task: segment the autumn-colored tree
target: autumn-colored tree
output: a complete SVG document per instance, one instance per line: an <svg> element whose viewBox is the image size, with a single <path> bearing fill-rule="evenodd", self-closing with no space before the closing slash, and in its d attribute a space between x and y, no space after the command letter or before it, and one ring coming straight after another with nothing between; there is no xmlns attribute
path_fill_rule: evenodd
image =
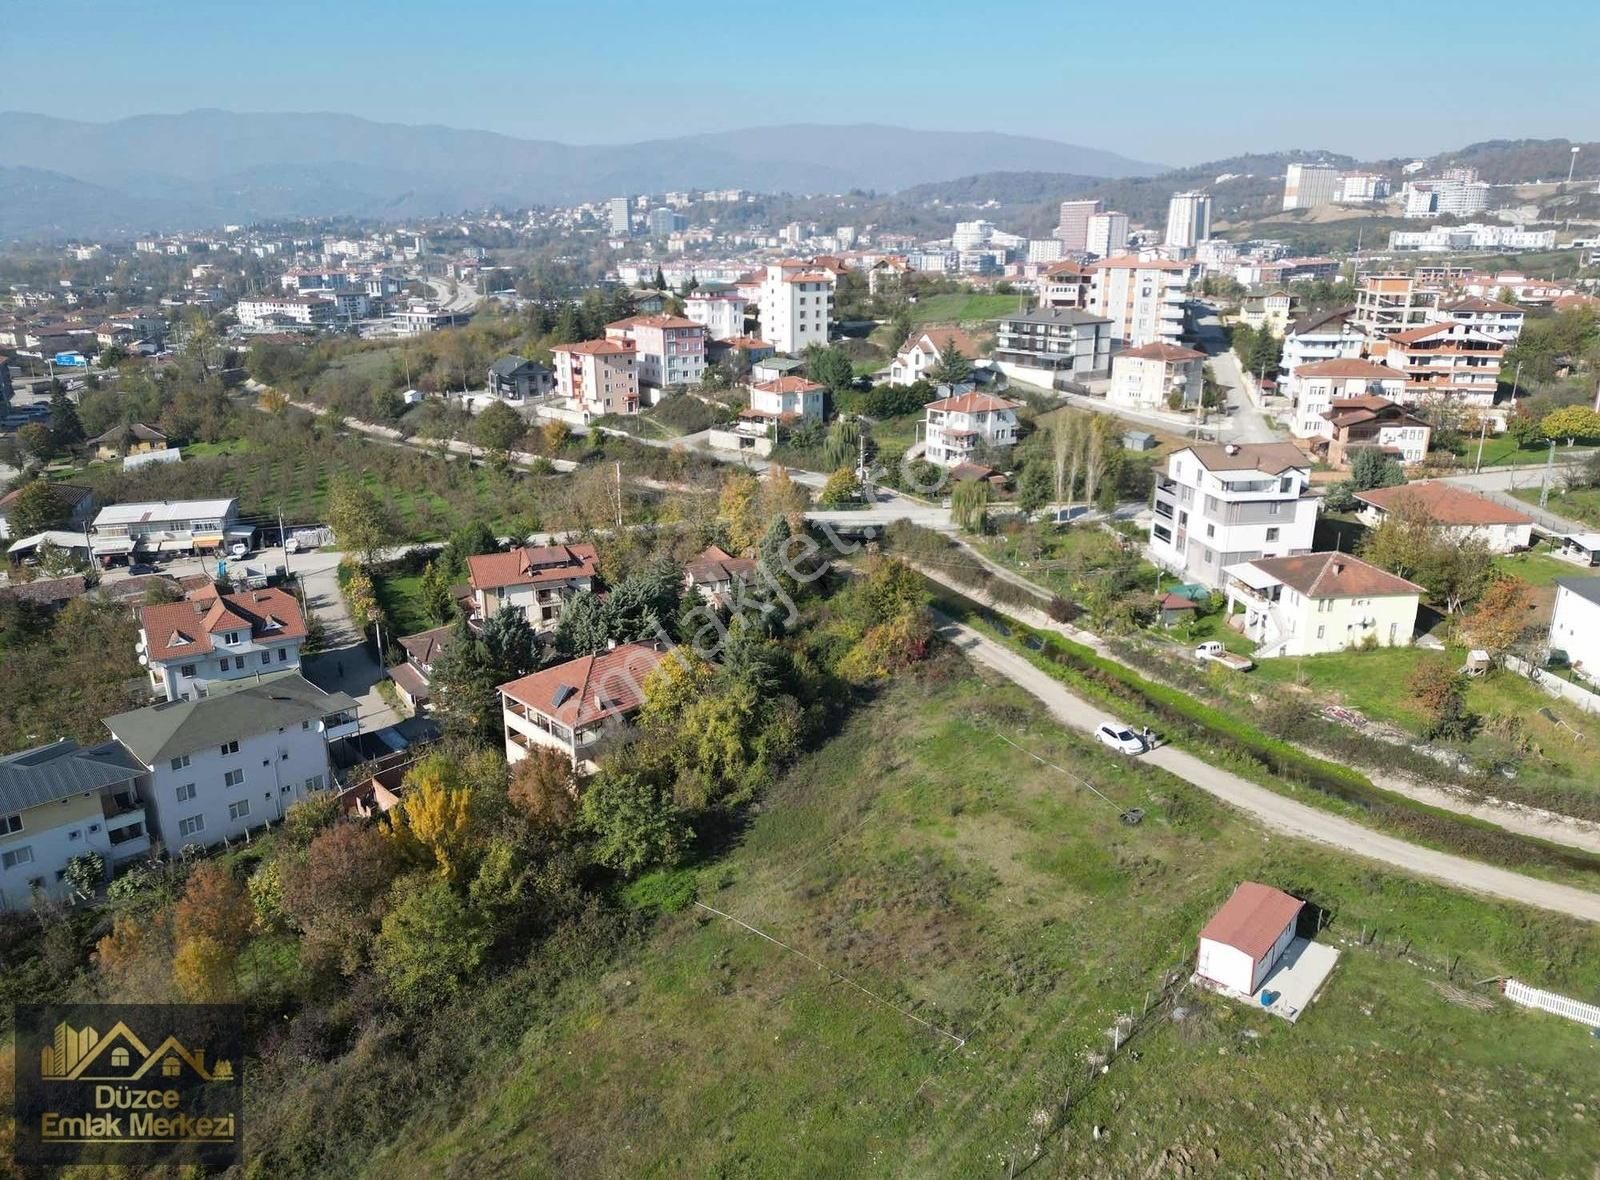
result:
<svg viewBox="0 0 1600 1180"><path fill-rule="evenodd" d="M343 820L314 838L302 856L289 862L284 871L283 902L288 914L302 932L302 957L312 969L334 968L351 975L363 965L384 909L383 900L397 868L394 842L377 828Z"/></svg>
<svg viewBox="0 0 1600 1180"><path fill-rule="evenodd" d="M759 509L760 483L754 475L743 471L731 473L723 483L718 504L718 514L727 531L730 546L735 553L744 553L756 547L765 532L766 526Z"/></svg>
<svg viewBox="0 0 1600 1180"><path fill-rule="evenodd" d="M557 831L567 828L577 813L576 780L570 760L563 752L550 747L536 746L512 768L508 790L508 798L526 816L533 827L546 831Z"/></svg>
<svg viewBox="0 0 1600 1180"><path fill-rule="evenodd" d="M401 848L430 862L449 881L460 881L467 871L473 837L472 813L470 792L462 785L454 762L441 753L425 758L407 772L403 786L403 803L389 814L389 829Z"/></svg>
<svg viewBox="0 0 1600 1180"><path fill-rule="evenodd" d="M254 922L255 912L246 890L221 862L207 861L199 864L192 870L173 912L173 931L181 949L184 944L197 939L207 939L222 951L236 954L248 936Z"/></svg>
<svg viewBox="0 0 1600 1180"><path fill-rule="evenodd" d="M103 992L108 998L123 1002L159 1002L170 997L171 944L165 923L144 915L125 912L114 916L112 930L97 941L94 960L101 978Z"/></svg>
<svg viewBox="0 0 1600 1180"><path fill-rule="evenodd" d="M803 532L804 516L809 500L809 492L790 477L786 468L779 464L772 464L760 484L758 503L760 519L755 534L750 543L752 547L758 545L774 518L782 517L788 522L793 533Z"/></svg>
<svg viewBox="0 0 1600 1180"><path fill-rule="evenodd" d="M1569 446L1579 440L1590 441L1600 439L1600 412L1583 405L1570 405L1551 411L1540 421L1540 430L1544 437L1554 440L1564 438Z"/></svg>
<svg viewBox="0 0 1600 1180"><path fill-rule="evenodd" d="M1462 619L1460 626L1462 636L1470 646L1482 649L1497 657L1513 647L1530 625L1529 612L1533 606L1531 589L1526 581L1513 577L1497 577L1489 583L1472 611Z"/></svg>
<svg viewBox="0 0 1600 1180"><path fill-rule="evenodd" d="M860 485L855 473L851 468L840 468L828 477L820 496L819 501L822 506L828 508L836 508L860 497Z"/></svg>
<svg viewBox="0 0 1600 1180"><path fill-rule="evenodd" d="M370 567L381 551L396 535L386 507L373 491L357 477L343 474L333 480L328 491L326 513L337 542L344 551L355 555L363 566Z"/></svg>
<svg viewBox="0 0 1600 1180"><path fill-rule="evenodd" d="M544 422L539 429L540 442L544 454L554 456L566 445L572 435L570 429L565 423L558 420Z"/></svg>
<svg viewBox="0 0 1600 1180"><path fill-rule="evenodd" d="M1442 659L1428 659L1417 665L1407 681L1415 702L1426 716L1422 731L1423 738L1470 738L1478 719L1466 710L1462 676L1449 661Z"/></svg>
<svg viewBox="0 0 1600 1180"><path fill-rule="evenodd" d="M715 674L714 668L704 659L680 648L670 653L646 676L643 686L644 701L639 716L640 727L666 735L676 728L690 705L709 691Z"/></svg>
<svg viewBox="0 0 1600 1180"><path fill-rule="evenodd" d="M402 878L393 885L374 952L375 965L394 1000L407 1008L418 1008L449 1000L483 960L490 939L479 918L446 882L423 873Z"/></svg>
<svg viewBox="0 0 1600 1180"><path fill-rule="evenodd" d="M172 969L174 982L183 998L190 1003L211 1003L231 1001L237 995L237 951L225 947L212 938L201 936L180 941L173 956Z"/></svg>

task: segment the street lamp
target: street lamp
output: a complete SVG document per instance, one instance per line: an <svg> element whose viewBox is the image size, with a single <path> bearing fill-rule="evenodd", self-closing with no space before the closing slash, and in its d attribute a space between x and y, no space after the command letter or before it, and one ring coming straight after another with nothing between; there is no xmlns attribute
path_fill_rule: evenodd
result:
<svg viewBox="0 0 1600 1180"><path fill-rule="evenodd" d="M1581 150L1581 146L1572 146L1570 150L1569 169L1567 180L1568 185L1572 183L1577 156Z"/></svg>

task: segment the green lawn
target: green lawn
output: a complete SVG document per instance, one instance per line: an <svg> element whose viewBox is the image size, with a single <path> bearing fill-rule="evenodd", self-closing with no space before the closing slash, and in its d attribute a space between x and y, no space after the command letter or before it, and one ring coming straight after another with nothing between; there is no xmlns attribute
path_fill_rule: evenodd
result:
<svg viewBox="0 0 1600 1180"><path fill-rule="evenodd" d="M439 624L426 608L422 600L420 574L389 574L374 577L374 588L393 634L400 636L413 634L433 628Z"/></svg>
<svg viewBox="0 0 1600 1180"><path fill-rule="evenodd" d="M492 1013L503 1032L502 1053L365 1163L367 1173L391 1178L445 1174L776 1176L1002 1176L1042 1154L1037 1175L1169 1175L1173 1158L1192 1158L1204 1175L1296 1175L1312 1157L1327 1175L1435 1173L1510 1176L1584 1174L1592 1162L1593 1044L1586 1029L1554 1017L1511 1010L1472 982L1508 973L1591 998L1600 990L1600 930L1475 899L1249 828L1212 800L1146 765L1118 760L1053 725L1029 696L950 662L922 682L896 682L772 791L735 849L697 872L699 900L760 930L777 943L701 908L666 915L624 960L581 986ZM1332 920L1323 938L1354 943L1369 932L1407 957L1349 945L1322 996L1295 1025L1185 987L1198 928L1241 878L1285 886L1323 906ZM1089 1055L1110 1052L1113 1021L1150 1003L1156 1013L1102 1075ZM1136 828L1069 777L999 740L1001 735L1147 813ZM1488 1003L1487 1012L1453 1003L1441 989L1452 966L1454 985Z"/></svg>
<svg viewBox="0 0 1600 1180"><path fill-rule="evenodd" d="M1548 586L1558 577L1582 574L1582 568L1571 562L1559 559L1543 551L1531 550L1527 552L1500 556L1494 559L1495 568L1504 573L1518 577L1537 587Z"/></svg>
<svg viewBox="0 0 1600 1180"><path fill-rule="evenodd" d="M1521 448L1510 434L1487 438L1484 447L1481 465L1485 467L1506 466L1522 466L1546 463L1549 444L1538 444L1530 449ZM1469 438L1465 449L1459 458L1462 465L1469 470L1479 466L1477 441ZM1562 454L1558 448L1558 460Z"/></svg>
<svg viewBox="0 0 1600 1180"><path fill-rule="evenodd" d="M1018 310L1019 304L1025 302L1024 297L1015 294L1009 295L952 293L929 296L921 299L910 308L913 324L948 322L964 323L978 321L991 321Z"/></svg>
<svg viewBox="0 0 1600 1180"><path fill-rule="evenodd" d="M1600 488L1589 488L1564 491L1557 482L1552 485L1546 508L1551 512L1574 519L1589 525L1600 527ZM1538 505L1541 490L1537 487L1514 489L1510 494L1527 503Z"/></svg>

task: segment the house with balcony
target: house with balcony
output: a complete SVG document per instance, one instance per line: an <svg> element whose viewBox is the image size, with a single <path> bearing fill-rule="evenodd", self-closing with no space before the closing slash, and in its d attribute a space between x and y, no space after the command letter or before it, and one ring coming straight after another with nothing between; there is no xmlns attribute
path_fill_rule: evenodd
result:
<svg viewBox="0 0 1600 1180"><path fill-rule="evenodd" d="M1037 281L1038 306L1042 309L1066 309L1087 310L1092 282L1092 272L1088 265L1070 260L1062 260L1046 266L1041 272Z"/></svg>
<svg viewBox="0 0 1600 1180"><path fill-rule="evenodd" d="M749 407L740 413L743 418L756 421L764 426L774 422L790 423L805 419L819 422L824 418L826 386L796 375L787 375L770 380L755 382L749 386Z"/></svg>
<svg viewBox="0 0 1600 1180"><path fill-rule="evenodd" d="M1362 277L1357 293L1353 324L1370 342L1429 323L1440 301L1440 293L1437 288L1424 284L1412 274L1379 274Z"/></svg>
<svg viewBox="0 0 1600 1180"><path fill-rule="evenodd" d="M255 528L238 520L237 500L229 499L127 503L107 506L96 515L91 525L90 548L94 557L105 564L117 559L136 561L148 556L221 552L236 542L250 543Z"/></svg>
<svg viewBox="0 0 1600 1180"><path fill-rule="evenodd" d="M1156 475L1148 553L1154 562L1185 580L1221 590L1226 566L1256 559L1310 553L1319 501L1309 490L1312 459L1288 443L1192 445L1169 455L1166 472Z"/></svg>
<svg viewBox="0 0 1600 1180"><path fill-rule="evenodd" d="M1292 433L1301 438L1312 438L1323 435L1324 414L1338 402L1356 398L1377 397L1398 400L1404 392L1405 377L1393 367L1354 357L1302 363L1284 382L1287 393L1294 405L1290 423Z"/></svg>
<svg viewBox="0 0 1600 1180"><path fill-rule="evenodd" d="M1246 293L1240 302L1239 321L1257 331L1265 329L1275 336L1281 337L1285 335L1292 319L1297 297L1289 291L1280 289L1267 289Z"/></svg>
<svg viewBox="0 0 1600 1180"><path fill-rule="evenodd" d="M498 359L489 366L486 386L488 393L497 398L512 403L520 403L529 399L548 395L554 391L555 379L551 371L541 364L520 356L508 355Z"/></svg>
<svg viewBox="0 0 1600 1180"><path fill-rule="evenodd" d="M641 408L635 348L631 340L601 339L553 346L552 350L557 392L570 409L580 414L585 421L608 414L634 414Z"/></svg>
<svg viewBox="0 0 1600 1180"><path fill-rule="evenodd" d="M1298 318L1289 325L1284 335L1280 369L1291 379L1300 366L1324 361L1360 357L1365 338L1354 324L1355 307L1351 305L1316 312Z"/></svg>
<svg viewBox="0 0 1600 1180"><path fill-rule="evenodd" d="M1310 441L1313 453L1320 454L1333 468L1348 469L1354 452L1365 449L1375 449L1404 464L1420 463L1431 445L1432 425L1384 397L1357 397L1338 400L1323 416L1320 437Z"/></svg>
<svg viewBox="0 0 1600 1180"><path fill-rule="evenodd" d="M145 768L115 741L87 749L70 740L61 740L0 757L0 910L26 910L38 896L62 901L72 894L65 878L69 861L88 852L99 855L108 871L127 861L148 856L150 843L138 781Z"/></svg>
<svg viewBox="0 0 1600 1180"><path fill-rule="evenodd" d="M989 394L974 391L969 388L926 404L924 423L924 457L930 462L941 467L952 468L971 461L981 448L1009 447L1016 443L1018 436L1017 411L1022 404Z"/></svg>
<svg viewBox="0 0 1600 1180"><path fill-rule="evenodd" d="M204 847L235 839L282 819L288 806L334 784L328 743L356 735L359 730L356 701L343 693L325 693L293 670L212 685L209 695L170 701L106 718L103 724L140 765L139 792L147 811L151 836L170 854L192 844Z"/></svg>
<svg viewBox="0 0 1600 1180"><path fill-rule="evenodd" d="M1106 394L1108 404L1139 411L1162 411L1170 409L1194 409L1201 405L1204 386L1205 353L1180 346L1158 342L1119 352L1112 360L1111 380Z"/></svg>
<svg viewBox="0 0 1600 1180"><path fill-rule="evenodd" d="M152 688L169 701L204 694L213 683L300 667L300 651L308 633L298 600L284 590L271 588L225 595L200 590L199 596L175 603L143 607L140 613L140 633L136 648L141 663L146 666Z"/></svg>
<svg viewBox="0 0 1600 1180"><path fill-rule="evenodd" d="M398 642L407 657L403 662L389 667L386 671L402 699L415 712L424 708L429 702L434 667L457 632L456 626L447 624L427 631L402 637Z"/></svg>
<svg viewBox="0 0 1600 1180"><path fill-rule="evenodd" d="M1180 342L1186 324L1186 288L1197 267L1195 263L1122 255L1091 264L1092 279L1088 311L1111 319L1110 340L1120 348L1136 347L1158 341L1176 345Z"/></svg>
<svg viewBox="0 0 1600 1180"><path fill-rule="evenodd" d="M1438 480L1430 480L1358 492L1355 497L1363 504L1359 517L1368 527L1377 528L1390 514L1414 510L1437 523L1444 532L1459 540L1475 539L1483 541L1494 554L1505 554L1528 548L1532 539L1533 518L1524 512L1456 485Z"/></svg>
<svg viewBox="0 0 1600 1180"><path fill-rule="evenodd" d="M632 643L562 663L499 686L508 764L514 765L540 746L561 751L580 774L596 770L595 748L603 737L635 715L644 703L644 682L668 653L650 644Z"/></svg>
<svg viewBox="0 0 1600 1180"><path fill-rule="evenodd" d="M1434 323L1391 333L1383 360L1404 375L1405 383L1399 399L1405 405L1419 405L1442 399L1481 410L1493 411L1506 345L1500 340L1480 333L1464 323ZM1504 426L1501 412L1499 428Z"/></svg>
<svg viewBox="0 0 1600 1180"><path fill-rule="evenodd" d="M748 299L730 284L708 282L697 288L684 298L685 315L688 319L703 326L710 340L724 341L742 337L744 333L745 316Z"/></svg>
<svg viewBox="0 0 1600 1180"><path fill-rule="evenodd" d="M1495 339L1509 347L1519 339L1525 320L1525 312L1521 307L1495 299L1469 296L1458 300L1439 304L1430 314L1434 322L1446 322L1462 324L1475 333Z"/></svg>
<svg viewBox="0 0 1600 1180"><path fill-rule="evenodd" d="M939 363L940 355L945 349L952 348L969 361L977 359L979 354L976 344L968 333L956 327L934 327L913 333L893 359L889 367L888 384L896 386L906 386L927 378Z"/></svg>
<svg viewBox="0 0 1600 1180"><path fill-rule="evenodd" d="M506 553L475 555L468 558L468 584L472 594L472 618L480 624L506 604L521 610L536 633L555 629L565 604L576 593L593 589L596 576L597 552L592 544L519 547Z"/></svg>
<svg viewBox="0 0 1600 1180"><path fill-rule="evenodd" d="M1423 588L1349 554L1321 552L1232 563L1223 570L1223 590L1227 597L1228 624L1257 644L1257 658L1333 653L1374 643L1380 646L1410 646Z"/></svg>
<svg viewBox="0 0 1600 1180"><path fill-rule="evenodd" d="M992 363L1009 377L1041 384L1054 388L1108 372L1111 364L1112 322L1104 316L1073 308L1052 308L1016 313L999 319L996 346L991 355Z"/></svg>
<svg viewBox="0 0 1600 1180"><path fill-rule="evenodd" d="M654 404L666 390L679 389L699 383L703 378L706 361L706 328L701 324L684 316L662 315L637 315L607 324L605 330L607 340L631 343L634 349L635 367L641 395Z"/></svg>

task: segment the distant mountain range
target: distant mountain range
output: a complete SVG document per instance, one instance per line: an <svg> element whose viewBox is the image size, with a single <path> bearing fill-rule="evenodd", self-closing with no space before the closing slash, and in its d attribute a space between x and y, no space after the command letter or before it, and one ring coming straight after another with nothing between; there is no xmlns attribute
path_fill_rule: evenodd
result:
<svg viewBox="0 0 1600 1180"><path fill-rule="evenodd" d="M102 125L28 113L0 114L0 239L137 232L296 216L407 217L498 205L512 207L700 187L740 187L769 192L816 193L868 190L887 191L989 171L1030 171L1114 178L1159 173L1163 166L1051 140L995 133L925 131L875 125L790 125L705 134L622 145L576 146L470 130L380 123L342 114L246 114L204 109L177 115L138 115Z"/></svg>

